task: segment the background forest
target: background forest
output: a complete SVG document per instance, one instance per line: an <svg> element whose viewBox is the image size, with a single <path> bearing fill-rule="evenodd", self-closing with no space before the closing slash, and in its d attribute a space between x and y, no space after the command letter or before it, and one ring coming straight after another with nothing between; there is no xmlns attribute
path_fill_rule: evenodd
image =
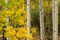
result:
<svg viewBox="0 0 60 40"><path fill-rule="evenodd" d="M27 35L27 30L28 32L27 27L27 0L8 0L8 2L5 2L5 0L0 0L0 40L7 40L8 37L8 40L27 40L27 37L31 39L29 40L40 40L40 24L39 11L40 10L39 7L39 0L31 0L30 5L32 6L30 7L31 11L30 9L31 16L30 21L31 19L31 26L30 33L31 31L30 35ZM52 40L52 0L44 0L44 18L45 32L45 39L48 40ZM59 22L58 27L59 36L60 38L60 0L58 0L58 18L59 16L58 21ZM59 39L59 40L60 40L60 39Z"/></svg>

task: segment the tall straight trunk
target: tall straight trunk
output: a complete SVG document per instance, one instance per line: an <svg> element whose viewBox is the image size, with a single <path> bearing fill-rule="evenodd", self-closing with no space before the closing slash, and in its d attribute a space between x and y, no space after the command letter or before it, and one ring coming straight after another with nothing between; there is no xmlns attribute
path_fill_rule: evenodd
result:
<svg viewBox="0 0 60 40"><path fill-rule="evenodd" d="M30 10L30 0L27 0L27 31L28 29L27 35L30 35L30 32L31 23L30 19L31 21ZM28 37L27 40L30 40Z"/></svg>
<svg viewBox="0 0 60 40"><path fill-rule="evenodd" d="M41 40L45 40L44 37L44 32L45 34L44 29L44 11L43 0L39 0L39 10L40 14L39 12L40 20L40 30Z"/></svg>
<svg viewBox="0 0 60 40"><path fill-rule="evenodd" d="M53 27L53 40L58 40L58 0L52 0L52 15Z"/></svg>
<svg viewBox="0 0 60 40"><path fill-rule="evenodd" d="M7 23L5 24L7 24L6 27L8 27L9 21L9 17L7 15L6 19ZM8 5L8 0L5 0L6 6L6 10L8 10L7 5L8 7L7 3ZM5 39L8 40L8 38Z"/></svg>

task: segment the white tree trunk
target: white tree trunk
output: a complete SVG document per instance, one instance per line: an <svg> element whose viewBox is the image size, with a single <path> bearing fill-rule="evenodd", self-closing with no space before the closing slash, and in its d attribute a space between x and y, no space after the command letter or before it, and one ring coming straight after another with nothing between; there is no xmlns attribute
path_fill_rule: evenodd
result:
<svg viewBox="0 0 60 40"><path fill-rule="evenodd" d="M27 31L28 29L27 35L30 35L30 31L31 23L30 24L31 20L30 22L31 18L30 13L30 0L27 0ZM30 40L28 37L27 40Z"/></svg>
<svg viewBox="0 0 60 40"><path fill-rule="evenodd" d="M58 0L52 0L52 15L53 27L53 40L58 40Z"/></svg>
<svg viewBox="0 0 60 40"><path fill-rule="evenodd" d="M44 37L44 32L45 34L44 29L44 11L43 0L39 0L39 10L40 14L39 12L40 20L40 28L41 40L45 40Z"/></svg>

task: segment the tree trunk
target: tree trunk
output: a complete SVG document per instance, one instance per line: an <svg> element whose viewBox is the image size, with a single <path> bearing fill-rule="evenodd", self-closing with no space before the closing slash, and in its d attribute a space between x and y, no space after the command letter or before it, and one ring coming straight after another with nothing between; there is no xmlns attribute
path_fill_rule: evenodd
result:
<svg viewBox="0 0 60 40"><path fill-rule="evenodd" d="M58 0L52 0L52 15L53 27L53 40L58 40Z"/></svg>
<svg viewBox="0 0 60 40"><path fill-rule="evenodd" d="M39 0L39 10L40 14L39 12L40 20L40 32L41 38L39 39L44 40L45 40L44 37L44 32L45 34L44 29L44 11L43 0Z"/></svg>
<svg viewBox="0 0 60 40"><path fill-rule="evenodd" d="M30 0L27 0L27 31L28 29L27 35L30 35L30 32L31 23L30 19L31 21L30 10ZM30 40L28 37L27 40Z"/></svg>

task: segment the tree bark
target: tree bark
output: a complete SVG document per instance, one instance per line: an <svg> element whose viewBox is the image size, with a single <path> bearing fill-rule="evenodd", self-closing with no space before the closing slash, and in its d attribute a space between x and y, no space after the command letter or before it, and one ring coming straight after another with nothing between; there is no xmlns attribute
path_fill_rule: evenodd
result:
<svg viewBox="0 0 60 40"><path fill-rule="evenodd" d="M58 40L58 0L52 0L52 15L53 27L53 40Z"/></svg>
<svg viewBox="0 0 60 40"><path fill-rule="evenodd" d="M40 14L39 12L40 20L40 32L41 38L39 39L44 40L45 40L44 35L45 31L44 33L44 5L43 7L44 3L43 5L43 0L39 0L39 10Z"/></svg>
<svg viewBox="0 0 60 40"><path fill-rule="evenodd" d="M30 32L31 23L30 19L31 21L30 9L30 0L27 0L27 31L28 29L27 35L30 35ZM30 40L28 37L27 40Z"/></svg>

